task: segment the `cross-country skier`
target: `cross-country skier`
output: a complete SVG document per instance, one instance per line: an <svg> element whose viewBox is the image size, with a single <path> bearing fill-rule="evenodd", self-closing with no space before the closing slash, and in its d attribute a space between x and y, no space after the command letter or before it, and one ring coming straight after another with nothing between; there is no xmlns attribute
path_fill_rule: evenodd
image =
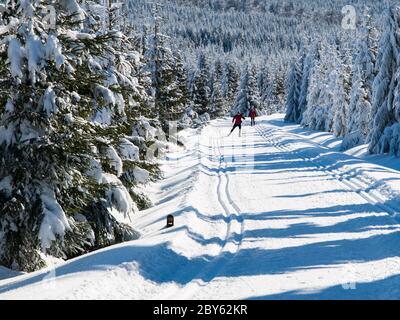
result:
<svg viewBox="0 0 400 320"><path fill-rule="evenodd" d="M251 119L251 126L255 126L255 118L257 117L257 113L255 109L256 108L252 108L250 111L249 116Z"/></svg>
<svg viewBox="0 0 400 320"><path fill-rule="evenodd" d="M246 119L245 118L242 114L243 113L239 112L233 117L232 123L233 121L234 125L231 131L228 136L230 136L234 130L238 127L239 129L239 138L241 135L241 129L242 121Z"/></svg>

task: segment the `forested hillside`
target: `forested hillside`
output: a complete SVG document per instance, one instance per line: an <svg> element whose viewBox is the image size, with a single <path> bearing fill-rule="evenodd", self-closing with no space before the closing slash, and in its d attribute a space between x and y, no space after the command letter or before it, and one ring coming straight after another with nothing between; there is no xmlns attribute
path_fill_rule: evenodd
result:
<svg viewBox="0 0 400 320"><path fill-rule="evenodd" d="M312 46L325 44L339 47L341 51L347 50L352 59L356 52L356 39L363 36L361 29L367 7L372 18L371 24L380 30L384 10L389 2L365 1L290 1L208 0L204 1L196 0L183 1L179 0L160 0L155 3L142 0L129 0L127 4L130 20L137 33L145 37L152 32L153 17L157 16L160 22L160 29L167 37L166 42L173 52L180 52L188 72L188 88L193 100L196 95L196 81L201 71L201 60L206 61L208 71L201 76L208 76L204 100L210 101L215 87L222 89L223 105L226 110L237 109L235 105L236 96L240 93L240 79L248 70L252 70L257 80L257 87L255 91L261 102L260 107L266 114L284 110L283 106L289 89L285 84L292 62L299 59L310 51ZM348 5L354 6L348 9Z"/></svg>

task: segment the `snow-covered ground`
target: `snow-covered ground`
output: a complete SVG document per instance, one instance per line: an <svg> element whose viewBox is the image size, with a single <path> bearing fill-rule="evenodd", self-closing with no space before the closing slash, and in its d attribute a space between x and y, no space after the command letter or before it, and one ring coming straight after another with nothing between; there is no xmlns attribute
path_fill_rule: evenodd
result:
<svg viewBox="0 0 400 320"><path fill-rule="evenodd" d="M23 273L11 270L2 266L0 266L0 280L6 279L8 278L15 277Z"/></svg>
<svg viewBox="0 0 400 320"><path fill-rule="evenodd" d="M282 121L283 115L278 114L268 118L270 118L270 123L274 123L279 126L284 126L285 131L287 131L293 134L301 135L303 139L304 138L308 139L312 142L319 144L319 145L330 149L333 151L341 151L342 139L336 137L331 133L311 130L303 128L300 126L295 124L285 123ZM400 159L394 156L380 155L372 155L368 153L368 146L366 143L365 145L361 145L349 150L345 151L345 153L367 161L400 171Z"/></svg>
<svg viewBox="0 0 400 320"><path fill-rule="evenodd" d="M169 154L163 165L166 175L166 179L148 187L156 206L137 215L134 222L143 235L139 240L110 247L70 261L53 268L0 281L0 299L185 299L370 299L400 299L400 224L396 213L400 210L400 173L376 163L398 165L397 159L367 157L359 148L349 152L358 152L359 158L336 151L340 141L325 133L312 132L282 122L282 114L260 119L256 128L245 125L242 138L237 138L237 131L230 137L225 137L231 125L229 120L216 120L201 131L186 130L183 135L187 149ZM166 216L171 213L175 215L175 227L165 229Z"/></svg>

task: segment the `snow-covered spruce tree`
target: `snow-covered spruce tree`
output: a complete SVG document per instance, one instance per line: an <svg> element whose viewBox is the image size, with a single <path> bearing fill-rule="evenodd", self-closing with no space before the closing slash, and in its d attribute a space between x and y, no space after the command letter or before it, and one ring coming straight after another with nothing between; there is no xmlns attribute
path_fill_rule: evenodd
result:
<svg viewBox="0 0 400 320"><path fill-rule="evenodd" d="M377 74L374 80L373 87L372 111L373 121L372 128L369 137L370 144L368 149L372 153L388 153L398 155L400 154L400 82L399 76L400 64L399 60L400 38L399 32L400 26L400 9L397 7L392 7L387 10L386 16L386 20L382 37L379 43L376 64L376 70Z"/></svg>
<svg viewBox="0 0 400 320"><path fill-rule="evenodd" d="M338 136L344 135L347 129L348 105L348 99L351 83L350 85L351 74L348 63L341 55L337 43L331 44L322 41L317 48L314 58L313 68L310 71L307 100L307 107L303 114L301 124L312 129L331 132Z"/></svg>
<svg viewBox="0 0 400 320"><path fill-rule="evenodd" d="M307 88L308 94L306 99L307 105L302 117L301 125L316 130L327 131L331 131L334 114L334 110L332 107L332 91L330 90L335 82L334 71L336 60L336 52L332 47L325 43L321 43L316 49L313 66L309 72L308 89Z"/></svg>
<svg viewBox="0 0 400 320"><path fill-rule="evenodd" d="M147 63L147 69L150 74L151 80L152 94L154 105L154 109L164 131L168 132L169 121L174 121L179 119L185 110L187 100L186 83L185 73L179 53L175 56L170 49L165 44L167 37L160 32L160 24L161 18L157 16L157 11L154 17L154 32L150 39L147 51L145 55Z"/></svg>
<svg viewBox="0 0 400 320"><path fill-rule="evenodd" d="M224 73L222 61L218 60L216 62L215 60L213 74L214 80L219 82L222 90L223 74ZM222 94L222 91L221 92Z"/></svg>
<svg viewBox="0 0 400 320"><path fill-rule="evenodd" d="M228 112L227 105L224 100L223 96L222 87L223 67L221 62L218 59L214 65L211 76L210 83L211 94L210 103L210 118L216 118L227 115Z"/></svg>
<svg viewBox="0 0 400 320"><path fill-rule="evenodd" d="M232 108L236 96L238 91L240 76L238 72L235 67L234 63L230 61L227 61L224 66L221 85L222 86L222 90L223 98L225 99L225 103L227 104L229 109Z"/></svg>
<svg viewBox="0 0 400 320"><path fill-rule="evenodd" d="M317 53L318 49L318 45L313 45L309 50L305 58L301 74L302 74L300 86L299 101L298 106L299 114L297 122L300 123L302 122L303 114L307 108L308 102L307 102L309 83L310 75L313 68Z"/></svg>
<svg viewBox="0 0 400 320"><path fill-rule="evenodd" d="M210 85L211 81L210 70L210 65L208 60L204 53L200 53L198 61L198 69L194 77L192 97L194 105L194 110L200 115L211 112L211 90Z"/></svg>
<svg viewBox="0 0 400 320"><path fill-rule="evenodd" d="M301 61L297 61L293 62L287 77L286 82L286 90L287 94L286 101L286 110L285 121L290 122L297 122L299 115L299 108L298 110L299 102L300 87L301 75L300 71L301 65Z"/></svg>
<svg viewBox="0 0 400 320"><path fill-rule="evenodd" d="M94 103L100 106L108 104L110 89L104 86L108 73L96 60L103 59L102 55L116 38L116 34L96 34L83 29L85 13L75 1L24 1L8 0L2 13L4 42L0 50L1 106L0 137L0 264L20 270L31 271L42 267L45 263L44 254L61 258L69 258L91 249L132 238L134 234L133 229L123 222L128 220L133 207L120 208L121 204L132 205L131 201L115 201L115 197L126 198L125 189L116 185L116 181L106 174L108 168L120 169L119 163L113 162L113 147L107 144L110 140L119 144L121 135L116 127L105 128L91 121ZM49 6L54 5L57 25L45 24ZM110 157L101 157L100 148L108 149Z"/></svg>
<svg viewBox="0 0 400 320"><path fill-rule="evenodd" d="M268 95L269 89L271 86L271 82L269 78L269 71L265 63L259 70L257 77L257 82L261 98L260 97L261 108L264 109L267 104L266 102L268 99Z"/></svg>
<svg viewBox="0 0 400 320"><path fill-rule="evenodd" d="M284 73L283 68L274 62L270 61L268 65L263 67L260 72L258 83L259 90L261 94L261 108L263 113L268 114L272 114L276 112L280 112L280 109L285 106L284 99L285 91L284 84L285 86Z"/></svg>
<svg viewBox="0 0 400 320"><path fill-rule="evenodd" d="M324 72L323 67L318 59L314 63L313 67L310 71L308 83L307 104L305 110L302 115L301 125L310 128L318 130L325 130L325 122L322 116L322 110L325 103L324 95L324 91L323 87L327 85L322 82L322 76Z"/></svg>
<svg viewBox="0 0 400 320"><path fill-rule="evenodd" d="M146 93L146 86L150 86L150 78L142 74L144 62L143 56L137 51L141 49L137 42L137 36L133 34L129 24L124 21L124 16L120 16L119 24L112 24L112 30L108 24L99 27L98 22L104 23L99 7L88 3L85 7L89 17L94 23L90 25L97 30L116 35L115 41L109 43L108 51L102 55L102 59L96 59L95 64L105 70L106 76L102 91L106 92L107 101L99 104L95 101L95 114L92 121L102 126L103 130L107 132L117 129L120 139L116 140L113 136L106 141L106 145L98 149L100 156L112 162L113 166L107 168L107 178L115 181L118 186L119 191L114 188L113 192L121 192L126 195L130 194L131 200L128 196L123 198L116 196L112 199L122 210L135 209L136 204L140 210L146 208L150 205L149 199L142 192L137 190L137 186L159 176L159 169L157 164L152 160L147 159L146 155L150 146L157 144L157 134L158 120L145 118L147 117L154 118L158 115L152 110L150 97ZM158 132L158 138L165 136Z"/></svg>
<svg viewBox="0 0 400 320"><path fill-rule="evenodd" d="M284 111L285 95L285 72L283 66L277 66L272 69L271 76L273 77L271 80L271 88L269 94L268 93L269 98L267 103L265 112L268 114L271 114Z"/></svg>
<svg viewBox="0 0 400 320"><path fill-rule="evenodd" d="M249 74L248 91L250 96L249 103L249 110L253 108L258 109L260 109L261 105L261 96L257 82L257 70L255 66L254 66L250 69ZM284 95L284 87L282 90L282 94Z"/></svg>
<svg viewBox="0 0 400 320"><path fill-rule="evenodd" d="M351 67L346 56L346 52L340 56L339 56L335 67L333 87L331 88L332 96L332 107L334 111L334 116L333 120L332 131L336 137L342 137L346 135L348 131L347 127L349 114L348 110L349 104L349 96L351 88Z"/></svg>
<svg viewBox="0 0 400 320"><path fill-rule="evenodd" d="M169 49L165 50L163 62L160 69L160 76L161 82L159 82L160 86L160 92L157 105L161 108L157 109L159 113L159 117L163 129L166 133L168 129L168 122L178 120L184 112L187 105L187 101L188 99L186 90L185 71L183 70L181 62L174 57Z"/></svg>
<svg viewBox="0 0 400 320"><path fill-rule="evenodd" d="M148 33L148 29L144 26L140 37L138 41L138 50L133 52L139 52L142 59L142 63L140 63L136 72L136 77L140 86L144 88L146 92L146 107L138 109L138 114L147 118L154 119L158 117L158 112L155 108L154 95L154 90L153 86L154 82L152 65L150 53L151 52L150 47L149 39L151 38ZM129 26L124 28L124 33L131 39L136 36L136 32ZM138 56L134 55L136 61Z"/></svg>
<svg viewBox="0 0 400 320"><path fill-rule="evenodd" d="M348 132L344 138L341 147L342 150L346 150L361 144L365 143L371 127L372 91L372 87L375 75L375 65L377 45L376 44L376 37L377 31L373 25L372 18L368 13L364 18L360 34L358 39L357 50L358 53L353 64L353 83L350 94L349 115L347 127Z"/></svg>
<svg viewBox="0 0 400 320"><path fill-rule="evenodd" d="M258 109L260 105L260 95L258 89L256 78L256 72L255 68L250 68L252 69L247 68L243 73L241 79L238 93L236 99L235 104L230 114L234 114L240 112L246 116L252 108Z"/></svg>
<svg viewBox="0 0 400 320"><path fill-rule="evenodd" d="M178 106L179 106L176 110L175 117L180 117L189 103L188 77L186 68L183 63L182 57L182 53L180 51L176 51L174 56L175 58L175 69L174 67L176 85L176 89L178 97Z"/></svg>
<svg viewBox="0 0 400 320"><path fill-rule="evenodd" d="M213 118L218 118L218 117L226 115L227 112L222 93L221 83L218 77L218 73L214 72L211 81L212 86L211 90L210 113L210 117Z"/></svg>

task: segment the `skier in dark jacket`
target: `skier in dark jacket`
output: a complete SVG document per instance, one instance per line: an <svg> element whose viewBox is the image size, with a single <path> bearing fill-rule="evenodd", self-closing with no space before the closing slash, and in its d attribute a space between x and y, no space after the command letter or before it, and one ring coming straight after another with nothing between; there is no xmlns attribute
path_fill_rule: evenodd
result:
<svg viewBox="0 0 400 320"><path fill-rule="evenodd" d="M234 123L234 125L231 131L228 136L230 136L234 130L238 127L239 129L239 138L241 135L241 129L242 121L246 119L245 118L242 114L243 113L238 112L233 118L232 123Z"/></svg>
<svg viewBox="0 0 400 320"><path fill-rule="evenodd" d="M249 113L249 117L251 118L251 126L255 126L255 118L257 117L257 113L254 107L253 109L251 109Z"/></svg>

